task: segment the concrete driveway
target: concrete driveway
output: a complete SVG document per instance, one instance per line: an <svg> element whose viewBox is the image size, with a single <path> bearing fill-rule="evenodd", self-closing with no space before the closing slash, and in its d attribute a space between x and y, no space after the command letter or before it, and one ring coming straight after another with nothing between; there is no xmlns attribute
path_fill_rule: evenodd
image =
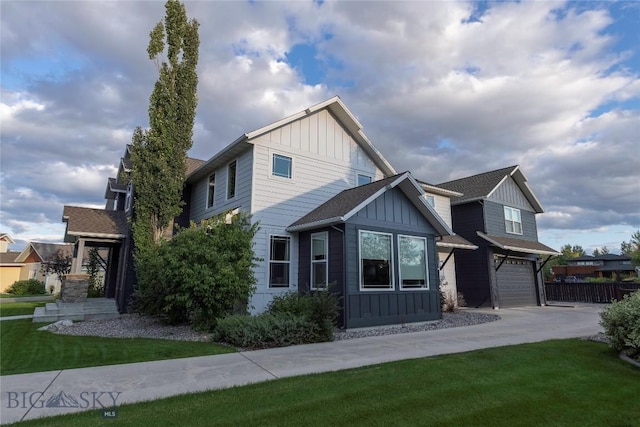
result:
<svg viewBox="0 0 640 427"><path fill-rule="evenodd" d="M4 424L17 421L86 410L97 410L123 404L157 399L185 393L224 388L297 375L333 371L393 361L469 351L485 348L549 340L589 336L601 332L599 313L604 305L579 304L575 306L554 306L485 310L502 316L498 321L472 326L305 345L211 356L45 372L4 376L0 377L1 391L0 422Z"/></svg>

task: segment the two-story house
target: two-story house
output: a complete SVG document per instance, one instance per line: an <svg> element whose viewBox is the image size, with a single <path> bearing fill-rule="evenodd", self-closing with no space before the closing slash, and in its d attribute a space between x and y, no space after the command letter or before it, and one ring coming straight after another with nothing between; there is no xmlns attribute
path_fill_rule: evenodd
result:
<svg viewBox="0 0 640 427"><path fill-rule="evenodd" d="M459 252L456 256L456 272L458 291L462 292L469 306L490 306L494 308L546 304L541 269L551 257L561 254L538 241L536 214L543 213L543 208L531 189L518 165L438 184L439 187L464 194L451 201L453 229L461 236L477 246L477 250Z"/></svg>
<svg viewBox="0 0 640 427"><path fill-rule="evenodd" d="M256 268L257 290L249 303L255 312L262 312L276 294L299 289L330 289L342 296L343 306L342 320L345 327L353 327L439 319L438 260L437 239L453 235L451 229L425 198L423 188L408 172L398 174L362 132L362 126L337 96L274 123L243 135L206 161L189 160L184 195L186 206L177 221L183 225L190 221L198 222L223 212L237 210L249 213L261 227L254 240L254 250L261 261ZM130 210L131 188L126 189L117 180L111 180L107 190L108 196L120 200L106 203L108 207L121 206L124 197L124 210L95 212L80 208L65 207L66 235L93 245L113 242L115 255L109 258L120 259L118 270L107 282L107 296L116 298L122 311L132 289L129 235L125 225ZM99 221L102 216L102 234L91 232L87 221ZM121 169L127 169L126 160L121 163Z"/></svg>

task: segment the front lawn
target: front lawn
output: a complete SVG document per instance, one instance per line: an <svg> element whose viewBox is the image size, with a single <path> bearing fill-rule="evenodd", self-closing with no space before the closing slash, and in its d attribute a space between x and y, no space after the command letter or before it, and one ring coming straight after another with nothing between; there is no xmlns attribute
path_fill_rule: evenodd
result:
<svg viewBox="0 0 640 427"><path fill-rule="evenodd" d="M170 359L235 352L232 348L205 342L190 342L170 340L131 338L109 338L82 336L59 335L46 331L36 331L46 323L32 323L31 319L24 320L10 320L0 322L0 375L4 375L64 369Z"/></svg>
<svg viewBox="0 0 640 427"><path fill-rule="evenodd" d="M44 306L47 302L24 302L6 303L7 302L0 304L0 317L33 314L36 307Z"/></svg>
<svg viewBox="0 0 640 427"><path fill-rule="evenodd" d="M640 369L623 362L605 344L575 340L556 340L539 343L497 348L431 358L403 361L330 373L289 378L229 389L181 396L156 401L117 407L117 420L102 420L100 412L94 411L20 423L19 426L154 426L328 426L515 426L640 426Z"/></svg>

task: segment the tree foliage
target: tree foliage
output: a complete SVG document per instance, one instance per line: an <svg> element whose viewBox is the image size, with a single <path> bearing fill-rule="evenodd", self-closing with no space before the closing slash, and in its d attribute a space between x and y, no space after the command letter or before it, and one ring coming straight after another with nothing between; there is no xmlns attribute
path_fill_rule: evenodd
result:
<svg viewBox="0 0 640 427"><path fill-rule="evenodd" d="M579 245L566 244L561 247L560 251L562 255L554 258L549 261L545 266L545 275L547 280L553 275L552 270L554 266L558 266L567 265L568 260L586 255L586 251Z"/></svg>
<svg viewBox="0 0 640 427"><path fill-rule="evenodd" d="M593 250L592 254L595 258L596 257L609 254L610 253L609 249L605 246L601 247L603 248L597 248Z"/></svg>
<svg viewBox="0 0 640 427"><path fill-rule="evenodd" d="M72 260L72 256L67 252L63 251L62 249L58 249L55 254L51 257L43 261L41 265L41 272L46 275L51 274L56 274L61 281L71 270Z"/></svg>
<svg viewBox="0 0 640 427"><path fill-rule="evenodd" d="M157 244L172 231L174 218L181 212L186 165L186 153L191 147L197 100L197 69L199 41L197 20L188 20L184 5L176 0L168 0L165 6L166 12L164 22L159 22L150 33L150 40L147 51L150 59L157 64L159 75L150 98L149 111L149 129L143 130L139 127L134 131L131 148L132 176L135 194L134 203L135 215L132 226L134 240L137 250L143 251L147 248ZM166 60L162 57L166 51Z"/></svg>
<svg viewBox="0 0 640 427"><path fill-rule="evenodd" d="M217 319L238 310L246 309L249 298L254 291L256 281L253 269L257 260L253 250L253 238L258 229L258 224L251 225L249 216L243 213L232 216L222 215L202 222L199 226L193 225L189 228L181 230L169 241L160 244L155 263L148 263L146 267L156 269L150 274L161 279L149 287L139 287L137 298L140 311L153 315L161 316L166 322L174 324L189 321L202 328L210 328L214 326ZM231 218L228 224L225 218Z"/></svg>
<svg viewBox="0 0 640 427"><path fill-rule="evenodd" d="M628 242L625 241L621 243L621 253L631 257L632 259L632 264L635 266L640 266L640 230L636 230L632 235Z"/></svg>

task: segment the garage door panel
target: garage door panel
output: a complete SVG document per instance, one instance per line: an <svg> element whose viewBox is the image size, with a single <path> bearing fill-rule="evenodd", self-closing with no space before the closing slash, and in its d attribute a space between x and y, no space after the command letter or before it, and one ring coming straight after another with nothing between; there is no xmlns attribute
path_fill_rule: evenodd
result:
<svg viewBox="0 0 640 427"><path fill-rule="evenodd" d="M506 260L496 273L499 307L510 307L530 305L537 305L535 286L535 281L532 262L524 260Z"/></svg>

